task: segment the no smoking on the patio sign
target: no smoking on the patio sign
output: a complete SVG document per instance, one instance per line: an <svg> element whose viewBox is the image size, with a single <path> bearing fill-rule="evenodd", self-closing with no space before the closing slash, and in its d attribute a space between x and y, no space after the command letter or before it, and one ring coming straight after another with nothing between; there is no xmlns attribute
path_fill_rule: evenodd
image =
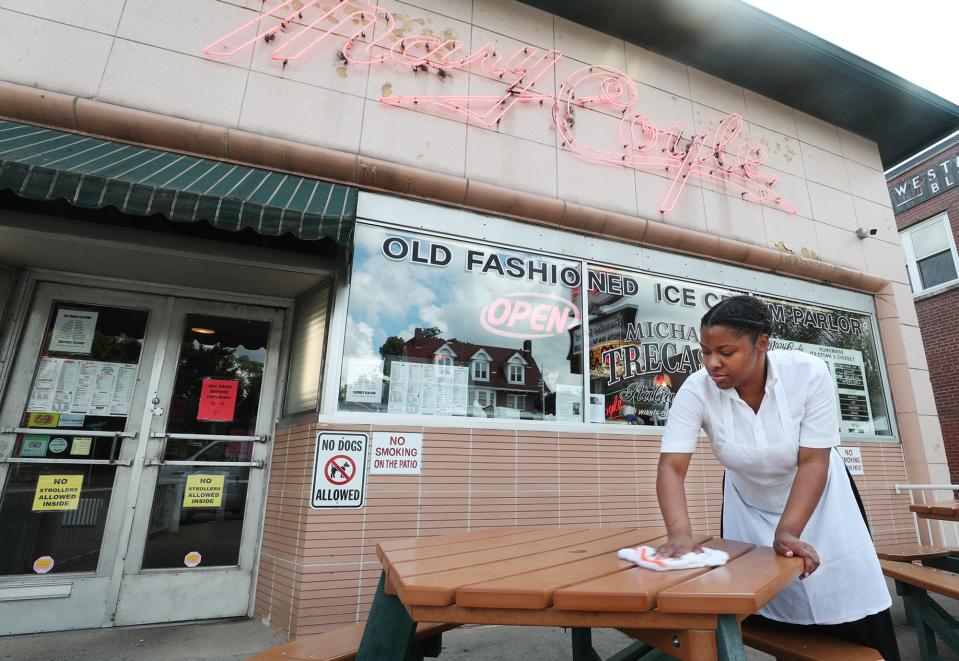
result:
<svg viewBox="0 0 959 661"><path fill-rule="evenodd" d="M311 494L311 507L315 509L344 508L363 508L365 501L366 462L369 442L368 434L352 432L323 432L318 434Z"/></svg>

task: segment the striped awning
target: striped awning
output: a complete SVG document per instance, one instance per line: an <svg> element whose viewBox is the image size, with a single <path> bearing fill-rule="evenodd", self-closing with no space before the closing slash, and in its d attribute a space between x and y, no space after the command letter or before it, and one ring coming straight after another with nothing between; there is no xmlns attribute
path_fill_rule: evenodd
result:
<svg viewBox="0 0 959 661"><path fill-rule="evenodd" d="M36 200L62 199L74 205L87 208L115 207L126 213L141 216L160 214L175 222L207 222L216 228L233 231L249 228L261 234L276 236L289 233L301 239L314 240L328 237L345 246L351 245L357 202L357 188L289 174L54 130L0 119L0 189L8 189L23 197Z"/></svg>

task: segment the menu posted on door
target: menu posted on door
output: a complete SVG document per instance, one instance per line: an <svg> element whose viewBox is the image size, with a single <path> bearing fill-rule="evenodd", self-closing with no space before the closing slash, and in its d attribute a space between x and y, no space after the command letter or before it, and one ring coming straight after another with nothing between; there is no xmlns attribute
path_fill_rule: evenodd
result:
<svg viewBox="0 0 959 661"><path fill-rule="evenodd" d="M31 391L27 411L61 414L123 417L128 416L135 388L138 368L137 364L117 363L83 360L42 357Z"/></svg>
<svg viewBox="0 0 959 661"><path fill-rule="evenodd" d="M317 435L317 442L310 504L313 509L360 508L365 505L366 464L369 445L369 438L367 434L354 432L322 432Z"/></svg>

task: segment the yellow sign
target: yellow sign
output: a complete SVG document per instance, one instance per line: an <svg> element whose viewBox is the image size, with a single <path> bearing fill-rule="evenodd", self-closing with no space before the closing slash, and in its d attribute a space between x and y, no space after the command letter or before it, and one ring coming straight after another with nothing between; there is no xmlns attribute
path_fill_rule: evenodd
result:
<svg viewBox="0 0 959 661"><path fill-rule="evenodd" d="M53 428L57 428L59 421L59 413L49 412L41 412L39 413L30 413L28 417L28 427Z"/></svg>
<svg viewBox="0 0 959 661"><path fill-rule="evenodd" d="M190 474L187 478L182 507L187 508L195 508L199 507L210 508L221 506L224 487L224 475Z"/></svg>
<svg viewBox="0 0 959 661"><path fill-rule="evenodd" d="M83 475L39 475L33 503L32 511L53 511L76 510L79 504L80 495L83 483Z"/></svg>

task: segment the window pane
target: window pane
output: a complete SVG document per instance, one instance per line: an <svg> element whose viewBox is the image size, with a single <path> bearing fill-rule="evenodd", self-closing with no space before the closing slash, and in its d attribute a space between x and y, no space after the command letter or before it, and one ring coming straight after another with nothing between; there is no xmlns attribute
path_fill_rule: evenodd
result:
<svg viewBox="0 0 959 661"><path fill-rule="evenodd" d="M359 225L357 230L339 403L340 410L449 416L504 417L538 420L581 421L582 380L571 357L571 332L580 325L580 262L477 244ZM510 407L506 397L509 392L526 396L522 409ZM471 369L476 354L489 356L485 370ZM488 388L492 402L485 405L475 386Z"/></svg>
<svg viewBox="0 0 959 661"><path fill-rule="evenodd" d="M172 433L209 434L242 436L254 435L269 334L269 322L264 322L188 313L184 327L181 348L166 431ZM170 440L164 459L189 459L207 444L202 441L178 441Z"/></svg>
<svg viewBox="0 0 959 661"><path fill-rule="evenodd" d="M26 411L22 419L22 427L38 428L36 433L21 436L18 440L18 456L57 459L102 459L119 458L120 442L107 437L76 437L58 436L54 430L124 431L131 408L148 317L148 311L131 309L56 302L52 308Z"/></svg>
<svg viewBox="0 0 959 661"><path fill-rule="evenodd" d="M590 421L614 424L664 425L674 396L686 378L702 366L699 339L701 316L725 296L739 293L676 280L592 267L589 272L589 315ZM772 348L801 350L821 357L829 365L836 383L842 435L891 435L876 348L876 338L869 315L760 296L771 308L775 323Z"/></svg>
<svg viewBox="0 0 959 661"><path fill-rule="evenodd" d="M284 410L285 415L317 409L321 383L330 289L330 283L326 282L296 299L291 337L291 353Z"/></svg>
<svg viewBox="0 0 959 661"><path fill-rule="evenodd" d="M920 274L924 290L956 279L957 275L956 266L950 249L940 253L917 261L917 266Z"/></svg>
<svg viewBox="0 0 959 661"><path fill-rule="evenodd" d="M910 234L916 259L921 259L948 249L949 245L947 232L948 226L944 219L943 221L935 222L918 230L913 230Z"/></svg>
<svg viewBox="0 0 959 661"><path fill-rule="evenodd" d="M0 538L3 542L3 551L0 555L0 575L44 573L91 572L96 570L111 497L116 466L73 465L64 464L21 464L12 466L0 504ZM52 566L46 561L36 562L45 557L52 559Z"/></svg>
<svg viewBox="0 0 959 661"><path fill-rule="evenodd" d="M184 567L187 554L199 552L200 567L237 565L250 467L195 467L166 465L160 468L151 514L143 564L144 569ZM202 485L212 485L203 491Z"/></svg>

